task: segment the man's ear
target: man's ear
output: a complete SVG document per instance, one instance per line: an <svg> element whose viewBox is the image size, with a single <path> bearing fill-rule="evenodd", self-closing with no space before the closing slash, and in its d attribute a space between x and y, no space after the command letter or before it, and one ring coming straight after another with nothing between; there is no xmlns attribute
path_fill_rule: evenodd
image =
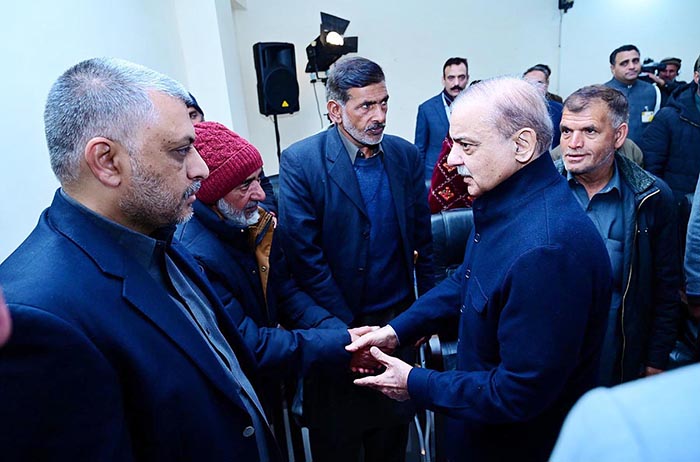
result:
<svg viewBox="0 0 700 462"><path fill-rule="evenodd" d="M515 160L522 164L526 164L530 162L537 153L536 151L537 139L535 132L530 128L522 128L514 135L515 151Z"/></svg>
<svg viewBox="0 0 700 462"><path fill-rule="evenodd" d="M614 145L616 150L620 148L624 143L626 139L628 134L629 128L627 123L622 123L615 131L615 141Z"/></svg>
<svg viewBox="0 0 700 462"><path fill-rule="evenodd" d="M84 151L84 157L88 167L96 179L107 187L116 187L120 185L122 181L123 167L124 157L129 155L121 146L109 139L102 137L96 137L89 140Z"/></svg>
<svg viewBox="0 0 700 462"><path fill-rule="evenodd" d="M340 103L335 100L329 100L327 103L328 114L332 122L336 125L342 124L342 107Z"/></svg>

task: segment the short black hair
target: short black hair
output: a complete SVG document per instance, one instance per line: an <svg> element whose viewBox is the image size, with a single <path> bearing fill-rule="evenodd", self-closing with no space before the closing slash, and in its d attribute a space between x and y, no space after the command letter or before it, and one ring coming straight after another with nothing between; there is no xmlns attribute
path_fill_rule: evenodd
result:
<svg viewBox="0 0 700 462"><path fill-rule="evenodd" d="M527 69L523 74L523 76L524 76L529 73L535 71L539 71L544 73L548 80L551 75L551 69L548 65L544 64L537 64Z"/></svg>
<svg viewBox="0 0 700 462"><path fill-rule="evenodd" d="M443 78L445 74L445 70L450 66L455 65L459 65L464 64L468 75L469 66L468 68L468 62L466 58L458 57L451 57L444 63L443 68Z"/></svg>
<svg viewBox="0 0 700 462"><path fill-rule="evenodd" d="M189 95L191 99L192 100L185 105L189 108L194 108L201 116L203 120L204 118L204 114L196 99L192 94L193 93L189 93Z"/></svg>
<svg viewBox="0 0 700 462"><path fill-rule="evenodd" d="M352 88L362 88L370 85L385 82L385 77L383 71L379 65L368 59L357 56L342 58L338 60L328 74L328 79L326 83L326 90L327 100L333 100L339 102L344 105L349 99L348 90Z"/></svg>
<svg viewBox="0 0 700 462"><path fill-rule="evenodd" d="M609 60L611 65L615 65L616 55L621 52L631 51L635 51L638 53L640 53L639 49L634 45L630 44L628 44L619 47L612 51L610 55Z"/></svg>

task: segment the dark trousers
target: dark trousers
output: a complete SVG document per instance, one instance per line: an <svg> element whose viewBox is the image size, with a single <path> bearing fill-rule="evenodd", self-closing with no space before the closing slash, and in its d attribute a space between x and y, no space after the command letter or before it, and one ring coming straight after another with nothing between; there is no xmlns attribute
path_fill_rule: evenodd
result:
<svg viewBox="0 0 700 462"><path fill-rule="evenodd" d="M310 436L311 448L314 462L357 462L362 460L366 462L403 462L405 458L408 436L408 425L396 425L398 426L369 429L361 432L335 433L328 432L322 429L316 429L310 430Z"/></svg>

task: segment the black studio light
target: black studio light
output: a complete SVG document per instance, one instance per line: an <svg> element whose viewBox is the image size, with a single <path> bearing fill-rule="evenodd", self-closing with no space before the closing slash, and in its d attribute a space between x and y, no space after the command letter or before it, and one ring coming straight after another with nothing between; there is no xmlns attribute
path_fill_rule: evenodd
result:
<svg viewBox="0 0 700 462"><path fill-rule="evenodd" d="M306 67L305 72L311 74L311 79L313 83L318 79L325 82L325 77L319 76L319 73L325 73L335 61L345 54L357 52L358 48L358 37L345 37L344 34L350 22L350 21L325 13L321 12L321 17L320 34L306 48L306 52L308 60Z"/></svg>

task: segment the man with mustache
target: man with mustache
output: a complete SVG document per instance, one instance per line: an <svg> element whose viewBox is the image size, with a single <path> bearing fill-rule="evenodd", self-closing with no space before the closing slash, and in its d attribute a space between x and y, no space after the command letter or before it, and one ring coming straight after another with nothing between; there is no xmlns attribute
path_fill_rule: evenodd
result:
<svg viewBox="0 0 700 462"><path fill-rule="evenodd" d="M384 324L408 307L414 300L414 269L419 293L423 293L434 285L431 233L422 162L415 146L405 140L384 133L389 98L382 69L376 63L361 57L347 57L338 61L327 76L327 110L334 125L325 131L293 144L282 153L280 167L280 236L293 275L307 294L350 327ZM414 413L411 404L394 403L379 394L353 386L351 375L319 372L304 384L304 410L315 461L357 461L363 448L366 461L401 461L405 456L409 422ZM413 361L413 349L406 343L402 356Z"/></svg>
<svg viewBox="0 0 700 462"><path fill-rule="evenodd" d="M277 461L282 460L260 403L246 374L253 373L257 362L196 263L172 237L176 224L189 220L199 187L209 171L193 145L196 133L187 112L188 92L177 82L151 69L119 59L97 58L81 62L67 70L51 87L45 109L45 130L52 167L61 184L50 207L42 215L36 228L17 250L0 265L0 282L13 317L12 340L0 350L0 441L4 460L184 461L195 460Z"/></svg>
<svg viewBox="0 0 700 462"><path fill-rule="evenodd" d="M668 357L675 343L680 308L681 266L680 262L676 203L669 187L661 180L618 153L627 136L628 102L622 93L601 84L579 89L566 99L561 122L561 138L562 158L557 165L582 208L592 220L606 244L613 271L613 289L600 365L600 385L610 386L661 372L667 367Z"/></svg>
<svg viewBox="0 0 700 462"><path fill-rule="evenodd" d="M638 78L641 72L640 52L636 46L631 44L621 46L611 52L609 59L610 67L613 78L604 84L621 92L627 98L629 105L628 137L638 145L646 128L653 119L661 104L661 95L659 89L655 86Z"/></svg>
<svg viewBox="0 0 700 462"><path fill-rule="evenodd" d="M454 461L546 461L567 412L581 395L596 384L597 363L610 296L610 266L601 237L580 208L548 154L553 129L544 99L535 87L519 78L488 79L468 88L455 100L450 125L450 137L455 141L447 161L460 170L473 201L474 227L467 245L463 264L454 273L386 326L357 340L347 348L354 352L367 350L387 369L381 375L357 379L355 384L372 387L395 399L408 400L446 416L447 459ZM384 353L432 333L447 323L458 323L457 370L442 372L416 368Z"/></svg>
<svg viewBox="0 0 700 462"><path fill-rule="evenodd" d="M469 84L469 72L467 59L459 57L451 57L444 63L442 76L443 90L437 95L427 100L419 106L417 117L414 142L420 153L425 165L425 181L430 181L441 150L443 141L448 133L451 104L455 97Z"/></svg>

